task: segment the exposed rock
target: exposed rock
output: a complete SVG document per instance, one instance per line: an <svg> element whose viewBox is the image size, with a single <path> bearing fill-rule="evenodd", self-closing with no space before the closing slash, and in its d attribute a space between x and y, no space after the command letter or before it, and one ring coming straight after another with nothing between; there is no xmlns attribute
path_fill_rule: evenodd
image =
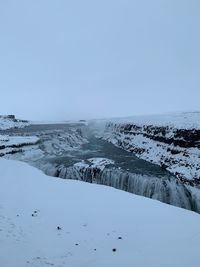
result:
<svg viewBox="0 0 200 267"><path fill-rule="evenodd" d="M142 125L144 126L128 123L121 123L109 122L105 127L105 131L103 135L103 139L113 143L113 144L126 150L134 153L139 157L159 165L164 169L166 169L173 173L181 182L192 185L196 185L200 184L200 129L179 129L169 126Z"/></svg>

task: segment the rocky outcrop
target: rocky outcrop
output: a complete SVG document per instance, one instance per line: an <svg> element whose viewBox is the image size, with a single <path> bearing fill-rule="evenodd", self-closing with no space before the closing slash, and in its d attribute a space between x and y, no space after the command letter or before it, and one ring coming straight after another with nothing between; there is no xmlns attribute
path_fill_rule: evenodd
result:
<svg viewBox="0 0 200 267"><path fill-rule="evenodd" d="M177 129L173 127L167 126L143 125L143 126L132 123L115 123L111 122L106 124L104 135L103 133L103 138L108 141L128 151L136 153L137 156L154 163L157 164L175 174L178 179L185 184L196 185L200 184L200 129Z"/></svg>

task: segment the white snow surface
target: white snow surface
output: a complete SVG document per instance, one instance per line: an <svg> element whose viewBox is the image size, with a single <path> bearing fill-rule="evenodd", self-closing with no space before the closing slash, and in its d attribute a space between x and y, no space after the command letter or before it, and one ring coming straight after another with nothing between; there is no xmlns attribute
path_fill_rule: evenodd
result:
<svg viewBox="0 0 200 267"><path fill-rule="evenodd" d="M13 128L24 128L24 127L29 125L29 122L24 122L19 120L15 121L12 119L10 119L5 116L0 116L0 130L5 130Z"/></svg>
<svg viewBox="0 0 200 267"><path fill-rule="evenodd" d="M0 145L10 146L15 145L32 144L33 144L39 141L39 138L35 136L12 136L4 135L0 135Z"/></svg>
<svg viewBox="0 0 200 267"><path fill-rule="evenodd" d="M40 140L38 137L34 136L16 136L0 135L0 155L5 155L10 153L19 151L21 147L22 146L31 145L38 144L36 143Z"/></svg>
<svg viewBox="0 0 200 267"><path fill-rule="evenodd" d="M200 129L200 112L196 111L197 112L185 112L175 113L157 114L151 115L135 116L123 118L111 119L110 121L114 122L123 123L134 123L137 125L141 126L145 125L162 126L167 126L178 129Z"/></svg>
<svg viewBox="0 0 200 267"><path fill-rule="evenodd" d="M95 134L95 135L100 137L103 134L106 124L110 122L118 124L123 124L128 123L136 125L141 127L144 126L149 126L168 127L172 132L170 132L168 137L173 134L173 129L200 129L200 111L195 111L197 112L185 112L173 113L159 114L135 116L128 117L114 118L101 119L95 120L91 120L89 121L89 125Z"/></svg>
<svg viewBox="0 0 200 267"><path fill-rule="evenodd" d="M198 214L163 204L159 202L134 195L108 187L85 183L79 181L56 179L45 176L42 172L21 162L0 159L0 248L0 266L5 267L53 266L58 267L109 267L113 266L118 267L124 266L151 267L165 266L178 267L199 267L200 229L199 231L200 219ZM62 230L57 230L58 225ZM115 248L116 252L111 251Z"/></svg>

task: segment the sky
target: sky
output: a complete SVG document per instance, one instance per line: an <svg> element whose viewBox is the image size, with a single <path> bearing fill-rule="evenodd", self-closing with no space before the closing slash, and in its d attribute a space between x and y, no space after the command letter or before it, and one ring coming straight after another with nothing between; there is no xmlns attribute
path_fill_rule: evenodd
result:
<svg viewBox="0 0 200 267"><path fill-rule="evenodd" d="M71 0L0 0L0 114L14 114L18 117L33 120L60 120L117 117L179 111L200 110L200 0Z"/></svg>

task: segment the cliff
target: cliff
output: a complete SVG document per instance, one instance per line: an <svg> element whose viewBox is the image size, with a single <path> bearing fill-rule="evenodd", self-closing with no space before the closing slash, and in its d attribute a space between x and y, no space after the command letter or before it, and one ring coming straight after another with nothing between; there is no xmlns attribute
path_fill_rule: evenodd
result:
<svg viewBox="0 0 200 267"><path fill-rule="evenodd" d="M144 121L144 120L136 118L134 123L134 118L128 120L124 120L122 119L109 122L105 125L105 130L102 135L103 139L108 141L126 150L134 153L139 157L151 162L157 164L173 173L177 178L177 179L186 184L193 185L200 185L200 128L198 123L200 123L200 113L194 113L195 121L196 124L192 123L191 116L194 114L190 113L187 114L179 114L180 120L184 118L184 123L177 122L173 117L173 115L169 116L169 122L167 123L165 118L162 126L162 118L161 116L159 122L150 118Z"/></svg>

